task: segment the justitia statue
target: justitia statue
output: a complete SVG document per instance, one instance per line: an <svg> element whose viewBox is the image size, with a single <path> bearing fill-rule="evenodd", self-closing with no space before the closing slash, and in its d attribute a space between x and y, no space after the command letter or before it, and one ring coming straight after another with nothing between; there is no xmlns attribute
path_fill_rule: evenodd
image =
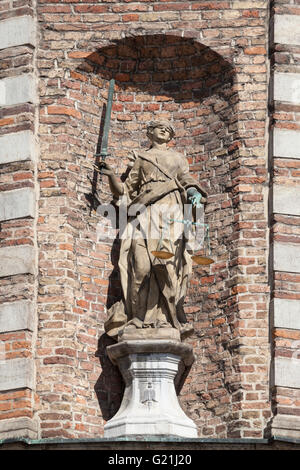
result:
<svg viewBox="0 0 300 470"><path fill-rule="evenodd" d="M187 289L188 278L192 268L192 261L187 249L186 238L175 227L176 219L184 220L184 205L190 203L195 196L201 197L201 204L206 202L206 192L198 182L190 175L187 159L173 149L168 149L167 144L176 135L173 126L167 121L157 121L149 123L147 135L151 143L149 150L139 150L134 152L134 163L125 182L121 183L114 174L114 170L105 162L101 162L100 166L103 174L108 175L111 191L116 198L126 195L129 207L136 203L145 206L146 217L152 224L156 223L151 218L151 206L160 204L166 212L172 214L173 208L177 208L176 217L168 221L168 236L160 239L160 251L173 254L167 260L153 255L157 250L158 238L144 233L143 228L137 224L133 225L129 236L121 241L119 264L123 295L123 299L112 306L109 311L109 317L105 324L105 330L108 335L116 338L125 332L132 332L144 329L176 328L183 339L193 332L193 326L187 323L183 307ZM160 219L157 229L162 234L165 223Z"/></svg>

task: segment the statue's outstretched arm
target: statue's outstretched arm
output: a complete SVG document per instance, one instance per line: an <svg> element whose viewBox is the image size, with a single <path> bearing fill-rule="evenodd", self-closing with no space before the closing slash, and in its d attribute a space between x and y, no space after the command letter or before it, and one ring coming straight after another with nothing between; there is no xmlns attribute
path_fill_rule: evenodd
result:
<svg viewBox="0 0 300 470"><path fill-rule="evenodd" d="M123 195L124 191L124 187L123 183L118 180L114 173L114 171L112 167L106 162L104 161L99 162L99 167L102 174L107 175L109 179L109 183L112 194L117 198Z"/></svg>

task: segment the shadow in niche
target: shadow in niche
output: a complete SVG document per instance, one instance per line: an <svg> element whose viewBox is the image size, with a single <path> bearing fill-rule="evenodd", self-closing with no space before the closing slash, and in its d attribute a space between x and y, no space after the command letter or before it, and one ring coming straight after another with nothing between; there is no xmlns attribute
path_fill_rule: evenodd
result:
<svg viewBox="0 0 300 470"><path fill-rule="evenodd" d="M189 145L188 153L199 167L193 171L200 171L200 179L206 170L206 163L213 152L222 149L224 158L239 139L235 109L237 94L232 90L235 73L232 65L216 52L192 39L171 35L156 34L152 35L130 37L118 40L107 46L93 51L76 70L106 80L115 79L117 93L125 93L129 96L137 93L151 95L156 99L164 97L171 106L165 108L170 110L176 127L176 121L181 132L176 139L176 148L180 153ZM114 386L119 387L123 382L117 368L112 366L105 352L106 346L114 341L104 334L99 341L98 354L103 370L95 388L104 419L109 419L119 409L122 393L114 392ZM141 110L136 111L136 120L138 129L134 132L126 128L126 122L114 122L115 148L121 148L123 138L137 139L145 125L145 120L138 118L147 112L154 116L159 113L154 106L153 110L141 101ZM122 298L118 270L118 259L120 243L118 238L113 242L112 257L113 270L109 278L109 285L107 303L107 309ZM226 181L221 187L216 178L206 183L208 193L212 195L230 191L232 181ZM97 173L94 173L89 203L94 204L93 197L96 193ZM192 124L189 111L191 103L199 103L199 108L195 112ZM105 109L102 109L102 121L98 143L97 153L100 147L103 128L103 118ZM122 181L126 178L128 172L121 176ZM135 95L130 101L135 104Z"/></svg>
<svg viewBox="0 0 300 470"><path fill-rule="evenodd" d="M102 415L104 420L109 421L116 413L120 407L124 390L124 383L118 368L112 364L106 353L106 348L116 342L109 337L105 332L99 339L98 344L98 348L96 354L99 358L102 370L101 374L94 387L95 392L98 400Z"/></svg>

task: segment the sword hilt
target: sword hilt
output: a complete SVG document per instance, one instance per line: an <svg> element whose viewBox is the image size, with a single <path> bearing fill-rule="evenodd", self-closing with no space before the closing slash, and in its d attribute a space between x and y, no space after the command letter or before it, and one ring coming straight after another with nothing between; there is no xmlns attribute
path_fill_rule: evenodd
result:
<svg viewBox="0 0 300 470"><path fill-rule="evenodd" d="M99 173L99 181L102 181L102 173L101 169L100 169L98 164L93 164L94 169ZM106 157L111 156L108 154L96 153L95 155L96 159L97 157L101 157L101 161L105 162Z"/></svg>
<svg viewBox="0 0 300 470"><path fill-rule="evenodd" d="M107 154L106 152L105 154L103 153L98 153L94 154L95 157L99 157L100 156L102 161L105 160L106 157L111 155Z"/></svg>

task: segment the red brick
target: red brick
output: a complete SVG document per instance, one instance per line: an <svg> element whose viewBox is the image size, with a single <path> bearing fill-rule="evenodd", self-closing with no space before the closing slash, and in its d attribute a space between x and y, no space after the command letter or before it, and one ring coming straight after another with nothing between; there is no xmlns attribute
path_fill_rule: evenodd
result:
<svg viewBox="0 0 300 470"><path fill-rule="evenodd" d="M5 119L0 119L0 126L6 126L14 123L15 119L14 121L14 118L3 118Z"/></svg>
<svg viewBox="0 0 300 470"><path fill-rule="evenodd" d="M81 119L82 116L80 112L73 108L70 108L62 106L48 106L47 110L48 112L48 114L61 114L70 116L74 117L78 119Z"/></svg>
<svg viewBox="0 0 300 470"><path fill-rule="evenodd" d="M122 21L127 22L131 22L138 21L139 19L139 15L137 14L125 14L127 15L122 15Z"/></svg>
<svg viewBox="0 0 300 470"><path fill-rule="evenodd" d="M244 50L245 54L252 55L266 55L266 51L267 52L265 47L255 46L257 47L253 47L247 48Z"/></svg>
<svg viewBox="0 0 300 470"><path fill-rule="evenodd" d="M77 300L76 303L78 305L81 307L85 308L89 308L89 302L87 302L83 300Z"/></svg>

